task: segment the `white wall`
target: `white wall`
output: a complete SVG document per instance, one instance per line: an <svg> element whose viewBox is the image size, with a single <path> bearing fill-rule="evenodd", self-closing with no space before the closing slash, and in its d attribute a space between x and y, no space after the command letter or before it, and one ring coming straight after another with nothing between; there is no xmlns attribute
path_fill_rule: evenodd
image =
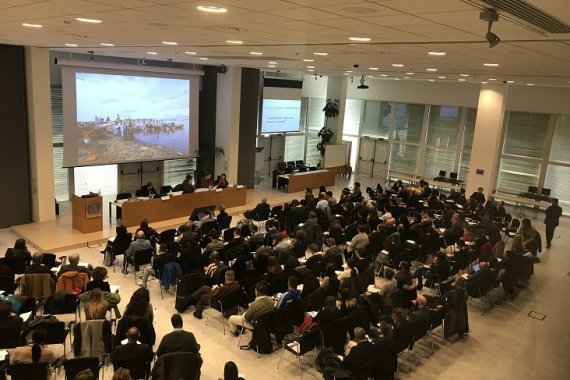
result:
<svg viewBox="0 0 570 380"><path fill-rule="evenodd" d="M509 94L507 100L506 109L516 111L556 114L570 114L570 88L556 87L522 86L509 86Z"/></svg>
<svg viewBox="0 0 570 380"><path fill-rule="evenodd" d="M321 77L317 76L316 78L310 75L303 75L302 97L326 97L327 89L328 77L325 76Z"/></svg>

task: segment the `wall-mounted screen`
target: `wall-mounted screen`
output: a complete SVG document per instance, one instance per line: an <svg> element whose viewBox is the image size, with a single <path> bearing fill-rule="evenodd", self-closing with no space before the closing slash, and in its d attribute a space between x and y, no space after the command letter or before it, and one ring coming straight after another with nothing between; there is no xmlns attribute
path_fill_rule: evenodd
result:
<svg viewBox="0 0 570 380"><path fill-rule="evenodd" d="M117 70L63 67L64 147L64 166L102 165L111 163L152 161L196 156L198 144L198 103L199 77L174 75L160 73L132 72Z"/></svg>
<svg viewBox="0 0 570 380"><path fill-rule="evenodd" d="M301 104L301 100L268 99L263 100L262 118L261 133L272 133L295 132L299 132L300 128Z"/></svg>

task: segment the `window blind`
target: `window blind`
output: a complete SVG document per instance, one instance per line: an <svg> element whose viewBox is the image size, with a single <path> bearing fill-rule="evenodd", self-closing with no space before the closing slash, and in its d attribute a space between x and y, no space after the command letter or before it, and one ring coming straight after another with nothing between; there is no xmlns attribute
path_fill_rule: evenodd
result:
<svg viewBox="0 0 570 380"><path fill-rule="evenodd" d="M195 173L194 172L196 168L195 161L194 159L178 159L174 160L168 160L164 161L163 170L163 185L170 185L173 187L183 182L187 174L189 174L195 177Z"/></svg>
<svg viewBox="0 0 570 380"><path fill-rule="evenodd" d="M416 175L416 164L418 160L419 147L414 145L410 145L398 143L393 143L391 147L390 156L390 161L389 166L391 171L412 175Z"/></svg>
<svg viewBox="0 0 570 380"><path fill-rule="evenodd" d="M543 187L551 189L551 196L559 199L559 205L563 208L563 212L567 215L570 214L570 167L555 165L549 165L547 168L546 175Z"/></svg>
<svg viewBox="0 0 570 380"><path fill-rule="evenodd" d="M462 151L460 154L459 168L458 173L458 179L463 181L467 181L469 170L471 152L469 151Z"/></svg>
<svg viewBox="0 0 570 380"><path fill-rule="evenodd" d="M460 128L461 114L461 110L459 107L437 106L430 106L426 139L426 143L429 145L443 147L455 147L457 143L457 136Z"/></svg>
<svg viewBox="0 0 570 380"><path fill-rule="evenodd" d="M424 105L396 103L395 108L394 123L393 134L393 140L397 141L419 143L422 129L425 109Z"/></svg>
<svg viewBox="0 0 570 380"><path fill-rule="evenodd" d="M358 136L360 129L360 122L362 113L363 105L363 101L355 99L347 99L346 101L343 128L343 134L349 135L353 135Z"/></svg>
<svg viewBox="0 0 570 380"><path fill-rule="evenodd" d="M558 115L556 118L554 133L550 153L549 160L570 163L570 150L568 146L568 142L570 141L570 115Z"/></svg>
<svg viewBox="0 0 570 380"><path fill-rule="evenodd" d="M292 161L304 159L305 145L305 134L301 135L285 135L285 144L284 161Z"/></svg>
<svg viewBox="0 0 570 380"><path fill-rule="evenodd" d="M508 115L506 130L503 148L503 154L516 155L526 157L541 158L543 153L550 116L547 114L542 114L519 112L514 112L510 111Z"/></svg>
<svg viewBox="0 0 570 380"><path fill-rule="evenodd" d="M70 199L69 188L69 170L62 167L63 163L63 118L62 95L62 90L61 86L51 86L50 91L51 101L53 156L54 187L55 197L57 201L66 201Z"/></svg>
<svg viewBox="0 0 570 380"><path fill-rule="evenodd" d="M321 110L325 107L326 98L313 97L308 99L307 116L307 143L306 156L305 160L307 165L311 165L316 166L321 158L320 153L317 149L316 145L320 142L320 138L317 135L320 130L324 125L324 112Z"/></svg>
<svg viewBox="0 0 570 380"><path fill-rule="evenodd" d="M392 123L392 119L391 104L386 102L372 101L366 101L364 108L364 117L362 131L362 135L370 137L383 138L387 139L389 134L390 127Z"/></svg>
<svg viewBox="0 0 570 380"><path fill-rule="evenodd" d="M529 186L537 186L539 180L540 166L541 166L540 162L534 161L528 161L509 158L502 158L500 165L497 185L497 189L505 191L516 192L526 192Z"/></svg>
<svg viewBox="0 0 570 380"><path fill-rule="evenodd" d="M463 137L462 145L462 149L471 149L472 147L474 133L477 113L477 109L467 108L466 113L466 118Z"/></svg>
<svg viewBox="0 0 570 380"><path fill-rule="evenodd" d="M423 156L422 167L422 174L424 177L431 178L438 177L440 170L444 170L449 173L454 171L454 162L456 151L449 151L427 147Z"/></svg>

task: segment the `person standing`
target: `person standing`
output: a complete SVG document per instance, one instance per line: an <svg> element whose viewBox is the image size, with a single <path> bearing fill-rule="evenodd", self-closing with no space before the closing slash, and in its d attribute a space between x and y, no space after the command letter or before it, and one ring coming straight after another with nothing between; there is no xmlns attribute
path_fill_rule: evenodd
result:
<svg viewBox="0 0 570 380"><path fill-rule="evenodd" d="M546 229L545 233L546 237L546 247L548 250L551 246L551 242L554 235L554 231L556 227L557 227L559 223L559 219L562 213L562 208L558 204L558 198L552 198L552 204L545 210L545 214L544 224L546 225Z"/></svg>

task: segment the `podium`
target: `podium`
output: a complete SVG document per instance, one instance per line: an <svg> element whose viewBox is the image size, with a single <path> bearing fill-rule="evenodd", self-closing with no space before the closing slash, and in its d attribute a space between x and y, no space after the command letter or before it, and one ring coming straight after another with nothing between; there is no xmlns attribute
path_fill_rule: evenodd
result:
<svg viewBox="0 0 570 380"><path fill-rule="evenodd" d="M103 221L102 196L83 198L73 195L72 200L72 224L73 228L83 233L88 233L102 231L103 227Z"/></svg>

